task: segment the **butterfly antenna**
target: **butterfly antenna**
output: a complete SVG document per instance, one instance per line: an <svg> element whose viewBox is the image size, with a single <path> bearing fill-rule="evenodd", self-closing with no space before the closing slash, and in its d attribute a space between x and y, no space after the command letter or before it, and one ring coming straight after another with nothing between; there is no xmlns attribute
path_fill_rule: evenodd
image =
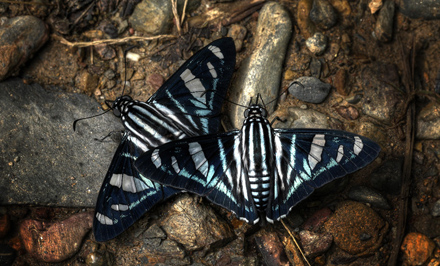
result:
<svg viewBox="0 0 440 266"><path fill-rule="evenodd" d="M73 130L76 131L76 126L77 122L78 122L82 120L88 119L100 116L112 110L113 109L110 109L102 113L88 117L77 119L73 122Z"/></svg>

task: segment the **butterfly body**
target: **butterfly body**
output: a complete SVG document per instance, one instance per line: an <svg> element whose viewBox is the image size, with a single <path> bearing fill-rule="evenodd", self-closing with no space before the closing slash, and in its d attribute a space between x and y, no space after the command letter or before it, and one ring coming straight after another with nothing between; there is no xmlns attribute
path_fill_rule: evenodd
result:
<svg viewBox="0 0 440 266"><path fill-rule="evenodd" d="M119 235L157 203L179 192L179 189L162 185L147 178L135 169L134 162L140 155L158 146L173 140L217 132L220 124L220 113L223 100L235 66L235 47L232 38L224 38L213 42L198 52L184 63L158 90L152 97L145 102L137 101L128 96L123 96L116 99L113 104L114 114L121 119L125 129L122 139L115 153L98 196L95 211L95 217L93 225L94 234L97 241L107 241Z"/></svg>
<svg viewBox="0 0 440 266"><path fill-rule="evenodd" d="M344 131L319 129L274 129L266 118L268 112L259 104L251 104L245 112L245 118L242 129L219 134L195 137L171 142L147 152L138 158L134 165L140 173L160 183L204 196L211 201L233 212L241 219L251 224L270 222L281 219L286 216L295 205L304 199L316 189L333 180L355 171L367 165L377 157L380 147L372 141L364 137Z"/></svg>

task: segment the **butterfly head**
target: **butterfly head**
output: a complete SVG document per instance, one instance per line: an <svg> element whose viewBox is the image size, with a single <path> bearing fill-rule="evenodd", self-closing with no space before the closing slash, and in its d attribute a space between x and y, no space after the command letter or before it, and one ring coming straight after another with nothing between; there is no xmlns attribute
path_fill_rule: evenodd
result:
<svg viewBox="0 0 440 266"><path fill-rule="evenodd" d="M113 111L115 116L120 117L121 117L121 114L124 107L127 103L133 101L131 97L126 95L119 97L113 102L112 107Z"/></svg>
<svg viewBox="0 0 440 266"><path fill-rule="evenodd" d="M245 118L260 117L266 118L267 116L267 111L264 107L259 104L252 104L245 110L244 114Z"/></svg>

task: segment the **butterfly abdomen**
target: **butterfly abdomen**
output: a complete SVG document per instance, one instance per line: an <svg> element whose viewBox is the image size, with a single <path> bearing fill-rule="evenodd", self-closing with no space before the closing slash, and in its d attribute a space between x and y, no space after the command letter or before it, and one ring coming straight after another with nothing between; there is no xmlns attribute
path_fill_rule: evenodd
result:
<svg viewBox="0 0 440 266"><path fill-rule="evenodd" d="M264 116L264 113L261 113L260 106L256 105L250 107L242 129L242 145L244 166L248 177L250 192L254 203L257 210L261 212L265 210L268 205L270 194L271 184L273 181L274 164L273 133L270 124Z"/></svg>

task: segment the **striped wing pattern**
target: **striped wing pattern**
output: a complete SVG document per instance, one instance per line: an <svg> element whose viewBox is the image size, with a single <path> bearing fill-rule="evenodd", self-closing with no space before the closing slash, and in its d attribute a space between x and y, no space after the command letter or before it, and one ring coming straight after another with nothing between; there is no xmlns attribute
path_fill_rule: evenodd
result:
<svg viewBox="0 0 440 266"><path fill-rule="evenodd" d="M93 227L96 241L107 241L119 235L157 203L175 194L181 190L164 186L146 178L134 168L134 161L144 152L170 141L204 134L217 133L220 123L219 115L221 110L221 106L235 66L235 47L231 38L224 38L213 42L201 50L183 64L147 102L136 101L127 96L119 97L114 104L115 114L121 117L125 130L122 140L113 158L98 196Z"/></svg>
<svg viewBox="0 0 440 266"><path fill-rule="evenodd" d="M262 217L271 223L286 216L293 207L308 196L317 188L337 178L353 172L365 166L375 159L381 148L375 143L367 138L343 131L316 129L273 129L272 139L262 138L253 140L272 142L273 152L273 158L265 158L265 160L272 163L270 186L265 194L264 185L253 183L250 177L253 174L245 169L245 165L250 165L249 161L257 160L262 154L250 154L249 158L242 143L245 131L244 127L241 131L234 131L222 134L202 136L172 142L142 154L135 163L135 167L141 172L153 180L174 187L183 189L206 197L211 201L233 212L241 219L255 225ZM261 196L267 194L267 200ZM268 204L261 204L264 200ZM265 147L265 142L260 145ZM259 196L260 200L254 200Z"/></svg>

